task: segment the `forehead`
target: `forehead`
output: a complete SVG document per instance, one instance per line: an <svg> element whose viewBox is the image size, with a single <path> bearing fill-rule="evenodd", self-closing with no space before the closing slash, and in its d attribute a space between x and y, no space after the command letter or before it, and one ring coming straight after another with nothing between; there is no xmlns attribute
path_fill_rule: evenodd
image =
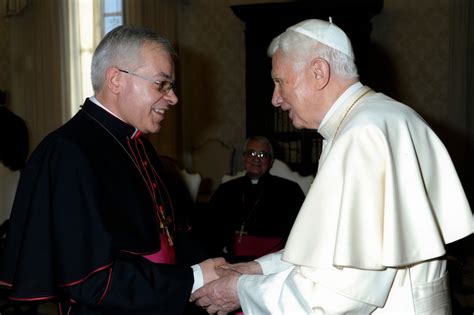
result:
<svg viewBox="0 0 474 315"><path fill-rule="evenodd" d="M256 140L250 140L247 144L247 149L253 149L257 151L269 151L269 145Z"/></svg>
<svg viewBox="0 0 474 315"><path fill-rule="evenodd" d="M273 56L272 57L272 77L275 78L280 78L285 74L291 72L292 68L291 59L289 56L285 56L282 52L281 50L277 50Z"/></svg>
<svg viewBox="0 0 474 315"><path fill-rule="evenodd" d="M171 78L174 77L174 61L172 57L169 52L160 45L156 43L147 42L143 45L142 52L142 58L145 65L153 68L154 71L158 73L158 74L167 78Z"/></svg>

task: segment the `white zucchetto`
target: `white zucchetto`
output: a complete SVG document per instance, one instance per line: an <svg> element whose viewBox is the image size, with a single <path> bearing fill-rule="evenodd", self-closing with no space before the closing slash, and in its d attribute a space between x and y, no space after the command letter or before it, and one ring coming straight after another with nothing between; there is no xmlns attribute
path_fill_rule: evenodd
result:
<svg viewBox="0 0 474 315"><path fill-rule="evenodd" d="M324 44L353 58L354 58L352 47L350 40L343 30L341 29L333 23L317 19L310 19L301 22L292 26L287 29L287 31L293 31L304 35L314 39Z"/></svg>

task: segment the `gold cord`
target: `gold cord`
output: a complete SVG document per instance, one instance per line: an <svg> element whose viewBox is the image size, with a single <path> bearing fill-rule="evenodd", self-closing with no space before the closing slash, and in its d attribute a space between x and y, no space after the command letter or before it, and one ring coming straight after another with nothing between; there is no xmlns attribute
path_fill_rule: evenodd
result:
<svg viewBox="0 0 474 315"><path fill-rule="evenodd" d="M369 89L357 98L346 111L343 117L338 126L334 135L334 139L338 133L339 130L342 124L346 118L347 116L358 102L358 101L368 93L372 90Z"/></svg>

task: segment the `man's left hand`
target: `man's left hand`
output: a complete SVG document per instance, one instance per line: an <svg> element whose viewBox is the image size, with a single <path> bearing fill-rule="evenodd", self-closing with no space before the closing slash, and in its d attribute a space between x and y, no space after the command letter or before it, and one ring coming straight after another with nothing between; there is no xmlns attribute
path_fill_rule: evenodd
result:
<svg viewBox="0 0 474 315"><path fill-rule="evenodd" d="M241 274L237 272L232 272L230 271L226 272L226 276L214 281L210 282L194 292L191 296L191 301L197 303L195 304L203 308L210 314L218 313L219 314L224 314L240 308L240 303L237 292L237 282Z"/></svg>

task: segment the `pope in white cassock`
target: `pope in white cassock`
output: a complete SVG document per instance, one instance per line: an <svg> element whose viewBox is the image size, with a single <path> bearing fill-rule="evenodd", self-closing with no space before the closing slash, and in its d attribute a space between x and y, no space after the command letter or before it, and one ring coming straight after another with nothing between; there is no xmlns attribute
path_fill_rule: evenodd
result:
<svg viewBox="0 0 474 315"><path fill-rule="evenodd" d="M324 139L318 173L295 222L284 250L260 258L252 262L224 266L221 271L222 278L206 285L193 294L192 299L210 313L225 313L241 306L245 314L451 314L445 252L445 245L469 235L473 232L473 216L454 167L445 147L426 123L415 111L383 94L376 92L359 82L351 44L345 33L333 23L312 19L296 24L274 39L268 50L272 60L272 75L275 85L272 101L273 105L287 111L294 127L317 129Z"/></svg>

